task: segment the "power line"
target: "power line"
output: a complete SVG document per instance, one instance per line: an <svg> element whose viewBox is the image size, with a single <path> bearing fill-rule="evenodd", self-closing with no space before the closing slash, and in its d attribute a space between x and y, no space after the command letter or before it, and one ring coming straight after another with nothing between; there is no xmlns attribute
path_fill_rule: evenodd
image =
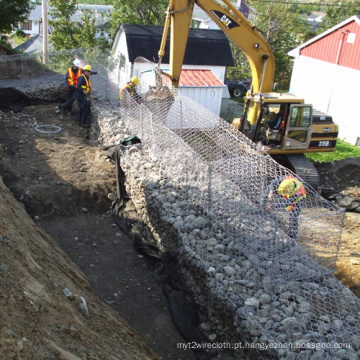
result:
<svg viewBox="0 0 360 360"><path fill-rule="evenodd" d="M275 3L273 4L279 3L295 5L311 6L324 7L322 6L331 7L335 7L360 8L360 5L347 5L339 3L335 4L322 3L298 2L289 1L285 1L263 0L250 0L254 2Z"/></svg>

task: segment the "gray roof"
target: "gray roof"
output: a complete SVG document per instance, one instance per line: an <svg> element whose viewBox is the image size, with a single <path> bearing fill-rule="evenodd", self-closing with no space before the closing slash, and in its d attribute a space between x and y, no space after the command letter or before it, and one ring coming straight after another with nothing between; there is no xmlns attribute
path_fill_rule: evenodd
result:
<svg viewBox="0 0 360 360"><path fill-rule="evenodd" d="M20 45L15 48L15 50L20 51L24 51L28 54L39 52L39 51L42 52L43 48L43 37L36 35Z"/></svg>
<svg viewBox="0 0 360 360"><path fill-rule="evenodd" d="M197 29L191 28L190 31L184 60L184 64L189 65L198 65L233 66L233 59L229 41L225 35L221 30ZM163 26L137 25L131 25L125 24L121 26L125 32L130 62L134 62L135 58L141 56L151 61L158 62L158 54L163 32ZM163 59L163 63L169 63L169 39L165 50L165 55Z"/></svg>

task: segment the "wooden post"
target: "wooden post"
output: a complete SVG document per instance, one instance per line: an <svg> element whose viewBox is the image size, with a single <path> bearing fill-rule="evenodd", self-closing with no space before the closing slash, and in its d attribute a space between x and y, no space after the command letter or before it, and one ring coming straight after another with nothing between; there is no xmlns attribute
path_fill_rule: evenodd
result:
<svg viewBox="0 0 360 360"><path fill-rule="evenodd" d="M47 0L42 0L42 10L43 30L43 63L48 66L48 28L47 9Z"/></svg>

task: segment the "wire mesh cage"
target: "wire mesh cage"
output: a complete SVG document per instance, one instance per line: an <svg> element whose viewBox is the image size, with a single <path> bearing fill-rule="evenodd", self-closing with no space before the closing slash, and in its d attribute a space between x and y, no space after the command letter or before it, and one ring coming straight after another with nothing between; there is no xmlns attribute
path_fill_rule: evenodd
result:
<svg viewBox="0 0 360 360"><path fill-rule="evenodd" d="M288 170L276 163L247 138L238 132L228 123L190 99L169 88L166 96L152 97L150 105L144 95L141 105L128 99L123 109L121 118L129 133L139 134L143 141L141 157L146 153L146 165L137 170L133 168L135 152L124 156L129 178L128 185L131 190L133 182L151 194L145 201L155 203L162 221L175 230L179 239L173 251L183 254L186 264L197 263L195 274L189 270L185 271L189 279L198 276L201 269L206 279L209 300L215 292L221 304L230 308L237 316L238 331L250 333L250 339L256 343L291 343L292 348L305 349L304 344L329 344L335 341L346 343L351 336L352 352L354 356L359 343L359 328L353 324L359 321L359 300L331 275L335 268L344 217L344 211L323 199L314 189ZM296 213L288 209L292 204L283 197L278 189L282 180L290 176L301 183L303 197L296 205L299 209ZM258 358L289 356L296 353L281 349L258 354ZM342 352L329 347L321 350L324 356L340 356ZM166 244L171 233L160 225L162 242ZM146 63L150 71L157 72L154 64ZM269 194L271 189L279 192L270 199ZM139 59L143 73L146 60ZM143 88L150 88L147 76ZM161 87L167 79L161 79Z"/></svg>
<svg viewBox="0 0 360 360"><path fill-rule="evenodd" d="M133 74L139 78L138 97L133 97L128 92L119 100L119 86L128 80L121 77L116 59L78 51L49 56L55 64L39 76L45 77L57 71L61 73L65 69L53 70L62 56L68 65L76 55L100 73L93 77L94 91L105 101L103 106L96 109L98 115L91 126L96 128L99 141L105 144L118 144L125 135L136 134L141 140L141 146L125 150L122 159L125 172L127 189L138 206L139 213L153 228L161 248L178 254L185 265L184 274L188 281L195 279L201 282L207 300L212 301L208 306L221 312L225 307L233 316L234 334L228 333L227 338L235 341L240 335L255 344L267 344L267 353L258 352L256 358L312 358L317 350L320 358L358 358L360 347L360 303L353 293L339 283L332 274L335 269L345 212L322 198L318 193L295 174L275 162L254 143L217 115L168 86L168 80L159 73L155 64L143 58L138 58L133 65ZM295 202L285 197L281 185L290 176L292 180L292 191L298 192L300 200ZM287 348L270 349L269 344L292 344ZM21 64L29 63L14 57L15 68L18 72ZM335 347L335 343L347 343L351 348ZM321 344L317 347L307 348L307 344Z"/></svg>

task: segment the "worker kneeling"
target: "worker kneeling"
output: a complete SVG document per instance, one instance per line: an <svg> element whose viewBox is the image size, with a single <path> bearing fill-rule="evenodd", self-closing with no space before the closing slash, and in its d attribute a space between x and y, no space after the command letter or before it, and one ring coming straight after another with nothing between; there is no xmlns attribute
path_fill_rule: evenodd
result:
<svg viewBox="0 0 360 360"><path fill-rule="evenodd" d="M120 105L121 103L121 102L124 98L124 93L127 92L132 98L138 102L140 102L141 98L137 93L136 90L136 86L140 85L139 84L139 80L138 77L135 76L131 78L130 81L125 84L120 90L119 95Z"/></svg>
<svg viewBox="0 0 360 360"><path fill-rule="evenodd" d="M289 212L289 223L288 236L294 240L296 240L298 233L298 220L302 207L303 200L306 199L307 192L303 184L296 178L290 175L287 175L273 180L270 184L269 188L268 197L269 205L265 208L269 209L273 207L274 197L277 194L280 199L281 203L281 207L284 207L287 212Z"/></svg>

